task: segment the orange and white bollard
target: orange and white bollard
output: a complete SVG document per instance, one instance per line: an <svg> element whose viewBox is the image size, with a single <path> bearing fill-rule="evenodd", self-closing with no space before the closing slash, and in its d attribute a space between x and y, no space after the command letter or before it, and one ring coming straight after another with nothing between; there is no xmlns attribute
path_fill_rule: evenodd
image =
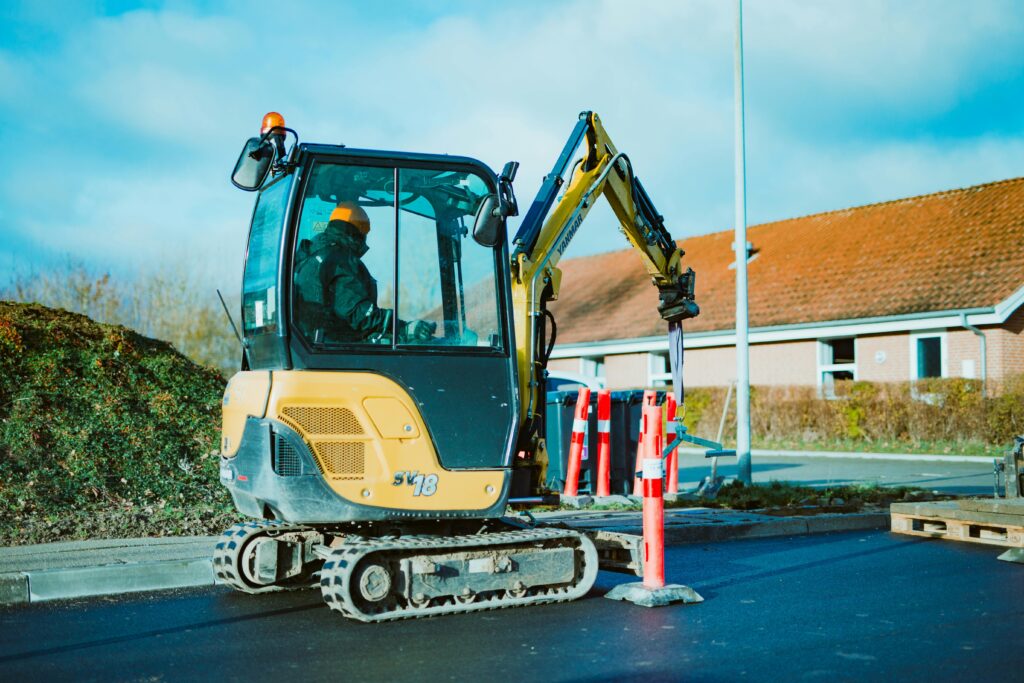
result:
<svg viewBox="0 0 1024 683"><path fill-rule="evenodd" d="M596 496L610 496L610 432L611 408L610 391L605 388L598 391L597 404L597 419L598 441Z"/></svg>
<svg viewBox="0 0 1024 683"><path fill-rule="evenodd" d="M657 392L653 390L645 390L643 396L641 410L641 416L637 444L637 452L634 469L635 474L633 492L633 496L640 497L643 495L643 488L642 479L640 473L642 462L644 458L644 435L646 430L644 412L647 406L656 405L657 399Z"/></svg>
<svg viewBox="0 0 1024 683"><path fill-rule="evenodd" d="M664 503L663 496L664 462L661 456L662 444L662 415L659 407L644 405L644 415L646 422L644 440L644 457L642 469L643 491L643 506L642 510L644 558L643 585L648 588L660 588L665 586L664 561Z"/></svg>
<svg viewBox="0 0 1024 683"><path fill-rule="evenodd" d="M581 461L589 413L590 389L586 387L580 387L574 417L570 445L565 484L563 495L574 497L578 495L578 484Z"/></svg>
<svg viewBox="0 0 1024 683"><path fill-rule="evenodd" d="M644 457L642 461L643 503L642 517L643 525L642 549L643 581L619 584L606 594L605 598L626 601L646 607L663 606L678 602L695 603L703 601L702 597L689 586L676 584L665 585L664 502L662 488L664 477L664 462L662 458L662 414L659 407L645 404L643 409L645 422Z"/></svg>
<svg viewBox="0 0 1024 683"><path fill-rule="evenodd" d="M678 481L679 474L678 469L678 448L671 451L666 461L666 493L677 494L679 482ZM670 391L666 398L666 414L667 428L668 432L666 438L671 440L674 430L677 407L675 396Z"/></svg>

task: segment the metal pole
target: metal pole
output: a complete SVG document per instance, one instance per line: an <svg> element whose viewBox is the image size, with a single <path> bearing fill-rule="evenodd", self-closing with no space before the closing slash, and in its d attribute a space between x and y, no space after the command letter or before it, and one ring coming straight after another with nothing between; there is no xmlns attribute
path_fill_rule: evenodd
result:
<svg viewBox="0 0 1024 683"><path fill-rule="evenodd" d="M747 273L746 201L745 172L744 89L742 24L742 0L736 0L735 67L734 87L735 101L735 215L736 301L736 354L737 388L737 435L738 479L747 484L751 483L750 414Z"/></svg>
<svg viewBox="0 0 1024 683"><path fill-rule="evenodd" d="M721 417L716 439L716 443L722 443L723 434L728 412L731 404L732 394L735 382L729 382L728 389ZM711 481L713 484L717 480L717 476L718 457L712 458Z"/></svg>
<svg viewBox="0 0 1024 683"><path fill-rule="evenodd" d="M981 396L986 398L987 392L987 340L984 331L968 322L967 313L960 314L961 325L966 329L972 332L980 338L980 368Z"/></svg>

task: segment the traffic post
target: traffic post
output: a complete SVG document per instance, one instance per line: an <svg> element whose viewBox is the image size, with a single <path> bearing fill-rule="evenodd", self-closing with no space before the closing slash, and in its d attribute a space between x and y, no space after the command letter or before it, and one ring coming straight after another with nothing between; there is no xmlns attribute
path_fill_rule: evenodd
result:
<svg viewBox="0 0 1024 683"><path fill-rule="evenodd" d="M597 404L597 419L598 441L596 496L601 497L606 497L610 495L610 474L611 464L610 441L611 403L610 391L602 388L598 391Z"/></svg>
<svg viewBox="0 0 1024 683"><path fill-rule="evenodd" d="M564 490L562 495L575 498L578 494L578 484L583 446L586 433L587 422L589 415L590 389L586 387L580 387L575 412L572 430Z"/></svg>
<svg viewBox="0 0 1024 683"><path fill-rule="evenodd" d="M643 495L642 510L644 556L643 567L643 585L648 588L660 588L665 585L664 572L664 505L663 496L664 462L661 457L662 430L661 411L658 407L644 405L645 432L643 442L644 457L641 470L643 485Z"/></svg>
<svg viewBox="0 0 1024 683"><path fill-rule="evenodd" d="M637 448L637 452L634 469L635 473L633 495L638 498L643 496L643 486L640 474L641 470L641 464L644 457L643 445L646 428L644 412L648 406L657 405L657 392L653 390L644 390L641 408L641 418L639 422L640 426L638 431Z"/></svg>
<svg viewBox="0 0 1024 683"><path fill-rule="evenodd" d="M666 460L666 467L667 471L666 476L667 485L666 492L672 494L678 494L679 481L678 462L678 448L674 448L669 454ZM674 433L674 426L676 418L677 406L675 397L672 392L669 392L666 398L666 423L668 433Z"/></svg>
<svg viewBox="0 0 1024 683"><path fill-rule="evenodd" d="M643 484L643 498L642 581L617 585L606 594L606 598L626 601L646 607L662 606L678 602L687 603L703 602L703 598L689 586L665 583L664 544L664 501L663 497L664 465L664 454L662 448L661 410L658 406L644 404L643 410L644 422L643 452L644 456L640 464Z"/></svg>

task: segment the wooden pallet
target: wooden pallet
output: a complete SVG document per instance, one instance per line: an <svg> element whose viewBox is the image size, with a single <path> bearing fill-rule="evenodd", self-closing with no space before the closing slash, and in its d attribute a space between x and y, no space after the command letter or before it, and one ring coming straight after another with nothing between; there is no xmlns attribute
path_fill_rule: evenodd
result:
<svg viewBox="0 0 1024 683"><path fill-rule="evenodd" d="M945 539L1024 549L1024 515L997 513L962 508L955 502L924 504L894 504L891 509L891 530L896 533L924 537Z"/></svg>

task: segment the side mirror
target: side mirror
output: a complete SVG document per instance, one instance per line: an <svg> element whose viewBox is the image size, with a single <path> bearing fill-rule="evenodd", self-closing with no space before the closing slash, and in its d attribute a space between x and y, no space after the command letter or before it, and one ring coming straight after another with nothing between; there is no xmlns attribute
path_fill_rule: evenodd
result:
<svg viewBox="0 0 1024 683"><path fill-rule="evenodd" d="M476 213L472 234L475 241L482 246L492 248L500 244L502 231L505 222L502 214L500 201L497 194L488 194L482 199Z"/></svg>
<svg viewBox="0 0 1024 683"><path fill-rule="evenodd" d="M247 141L232 172L231 181L238 188L247 191L256 191L262 186L270 170L275 154L273 145L268 141L254 136Z"/></svg>
<svg viewBox="0 0 1024 683"><path fill-rule="evenodd" d="M473 231L473 238L479 244L486 247L492 248L501 243L502 232L507 216L518 216L518 206L512 186L515 177L519 166L519 162L511 161L506 163L498 180L498 194L489 194L481 201L476 214Z"/></svg>

